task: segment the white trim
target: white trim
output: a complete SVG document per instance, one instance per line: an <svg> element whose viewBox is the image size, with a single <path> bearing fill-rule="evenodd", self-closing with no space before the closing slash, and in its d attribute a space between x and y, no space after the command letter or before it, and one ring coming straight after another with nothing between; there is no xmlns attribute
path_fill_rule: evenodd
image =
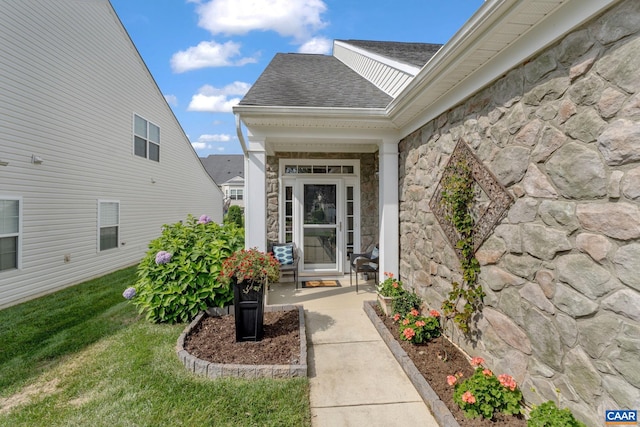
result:
<svg viewBox="0 0 640 427"><path fill-rule="evenodd" d="M334 40L334 46L338 46L356 53L404 73L414 76L420 71L419 67L395 60L369 51L339 40Z"/></svg>
<svg viewBox="0 0 640 427"><path fill-rule="evenodd" d="M476 53L477 44L490 38L503 21L513 17L512 12L521 2L514 0L493 0L486 3L424 67L421 71L396 99L391 102L387 110L390 118L401 127L401 139L410 134L438 116L476 93L487 85L529 58L542 51L577 27L589 20L619 0L566 0L554 11L537 22L523 34L513 34L511 42L505 48L498 52L477 69L463 79L452 83L444 83L469 55ZM428 102L419 108L423 111L412 117L401 117L412 115L420 96L426 94ZM429 99L437 84L444 84L437 92L443 94L435 99Z"/></svg>
<svg viewBox="0 0 640 427"><path fill-rule="evenodd" d="M293 200L292 213L294 222L293 227L293 240L300 248L301 252L304 252L302 225L299 220L301 213L301 207L302 201L298 198L301 193L301 185L307 183L340 182L337 193L341 206L337 213L339 216L338 220L342 222L342 229L339 237L341 250L338 254L338 273L344 272L348 267L345 263L346 257L346 198L346 186L354 186L354 250L358 251L361 245L360 172L360 159L326 159L280 158L279 165L278 185L279 189L278 208L278 231L279 241L285 242L285 187L290 186L293 190ZM353 166L353 174L285 174L285 165L292 164L315 166L320 165ZM316 272L326 272L326 270L312 270ZM301 272L303 267L304 261L300 264Z"/></svg>
<svg viewBox="0 0 640 427"><path fill-rule="evenodd" d="M12 271L21 270L22 268L23 225L23 200L22 196L0 196L0 200L14 200L18 201L18 230L17 235L18 239L17 244L17 256L16 269L2 270L1 269L0 274ZM12 234L3 235L3 237L10 237L15 235L15 233L10 233Z"/></svg>
<svg viewBox="0 0 640 427"><path fill-rule="evenodd" d="M97 253L102 253L110 251L116 249L120 249L121 235L121 223L120 204L120 200L97 199L97 239L96 243ZM102 250L100 244L100 231L102 227L100 219L101 219L101 212L102 204L106 203L116 203L118 208L117 238L116 247Z"/></svg>
<svg viewBox="0 0 640 427"><path fill-rule="evenodd" d="M245 181L244 194L246 195L244 199L245 211L245 248L249 249L254 247L262 251L266 251L267 232L266 217L267 219L266 198L266 153L264 140L255 140L249 139L249 145L245 159Z"/></svg>

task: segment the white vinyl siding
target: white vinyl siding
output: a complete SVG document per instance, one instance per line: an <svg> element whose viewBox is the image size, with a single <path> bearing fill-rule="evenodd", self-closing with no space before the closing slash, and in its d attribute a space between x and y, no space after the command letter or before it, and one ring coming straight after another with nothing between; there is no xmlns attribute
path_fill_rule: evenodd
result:
<svg viewBox="0 0 640 427"><path fill-rule="evenodd" d="M160 127L143 118L136 114L134 114L134 154L137 156L147 158L154 161L159 162L160 140Z"/></svg>
<svg viewBox="0 0 640 427"><path fill-rule="evenodd" d="M119 209L120 205L118 201L98 201L98 247L99 251L102 251L119 247L118 246L119 238L120 216Z"/></svg>
<svg viewBox="0 0 640 427"><path fill-rule="evenodd" d="M20 199L14 198L9 199L0 197L0 272L5 270L18 269L20 265L20 240L21 235L20 231L21 227L21 203Z"/></svg>
<svg viewBox="0 0 640 427"><path fill-rule="evenodd" d="M94 278L137 263L146 252L150 241L159 236L163 225L185 220L189 213L197 217L204 214L221 223L223 194L207 173L183 131L107 0L2 0L0 19L0 94L0 158L9 164L0 168L0 196L21 197L21 231L19 241L19 268L0 271L0 308ZM156 163L132 154L133 114L152 121L161 130L162 162ZM99 251L97 201L118 200L121 206L118 229L118 249ZM42 164L31 163L34 154L44 160Z"/></svg>

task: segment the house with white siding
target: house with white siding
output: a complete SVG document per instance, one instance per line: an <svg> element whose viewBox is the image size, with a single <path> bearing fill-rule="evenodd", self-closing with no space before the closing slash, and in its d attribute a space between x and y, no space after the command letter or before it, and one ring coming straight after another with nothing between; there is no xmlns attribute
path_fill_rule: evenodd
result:
<svg viewBox="0 0 640 427"><path fill-rule="evenodd" d="M136 263L145 254L149 241L160 235L162 225L183 220L189 215L207 214L215 221L222 222L223 195L206 171L108 0L7 0L2 2L0 24L0 308L96 277Z"/></svg>
<svg viewBox="0 0 640 427"><path fill-rule="evenodd" d="M636 0L487 0L445 45L336 39L332 55L277 54L234 110L245 153L247 247L266 248L271 241L295 242L301 250L300 274L323 275L348 273L347 254L364 251L379 241L381 271L392 273L423 298L426 309L440 309L453 284L463 279L452 230L440 203L442 180L450 160L462 158L472 166L476 199L473 210L475 255L481 267L479 283L487 295L468 335L447 324L447 334L470 355L483 357L491 370L514 376L528 405L553 400L590 426L600 426L607 410L637 409L640 402L640 275L640 3Z"/></svg>

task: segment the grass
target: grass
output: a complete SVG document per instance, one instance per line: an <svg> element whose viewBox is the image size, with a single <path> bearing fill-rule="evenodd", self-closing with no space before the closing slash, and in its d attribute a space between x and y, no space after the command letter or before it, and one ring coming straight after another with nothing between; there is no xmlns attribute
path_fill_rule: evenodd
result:
<svg viewBox="0 0 640 427"><path fill-rule="evenodd" d="M156 325L145 322L121 296L121 292L135 281L135 268L128 268L62 291L0 311L0 426L191 426L196 425L225 426L310 426L310 414L307 379L276 380L207 379L194 376L186 371L175 354L175 342L186 325Z"/></svg>

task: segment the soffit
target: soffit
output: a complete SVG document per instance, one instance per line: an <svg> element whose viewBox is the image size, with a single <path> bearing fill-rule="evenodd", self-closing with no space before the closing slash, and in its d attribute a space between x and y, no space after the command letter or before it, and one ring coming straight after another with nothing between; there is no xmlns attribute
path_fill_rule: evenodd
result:
<svg viewBox="0 0 640 427"><path fill-rule="evenodd" d="M390 116L398 127L405 126L444 95L469 78L517 40L523 37L542 21L569 0L532 0L526 1L505 0L499 1L487 2L425 66L414 80L389 107Z"/></svg>

